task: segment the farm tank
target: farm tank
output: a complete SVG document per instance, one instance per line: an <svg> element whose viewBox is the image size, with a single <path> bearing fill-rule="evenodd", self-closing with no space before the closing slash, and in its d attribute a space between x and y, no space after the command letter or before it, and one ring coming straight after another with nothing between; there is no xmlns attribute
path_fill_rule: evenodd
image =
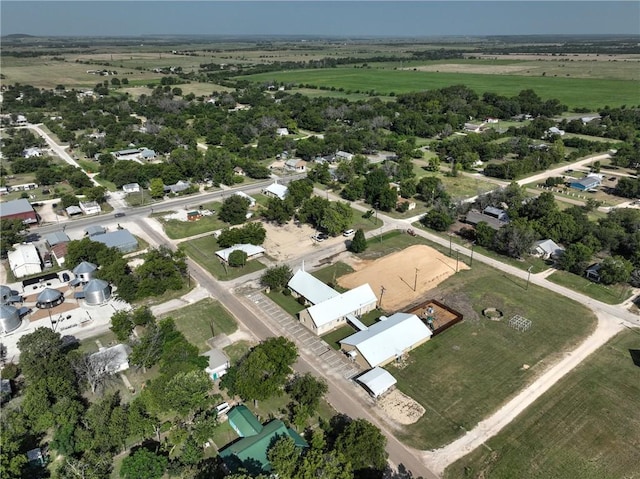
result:
<svg viewBox="0 0 640 479"><path fill-rule="evenodd" d="M18 328L21 324L21 320L19 316L19 311L15 307L8 305L0 305L0 333L6 334Z"/></svg>

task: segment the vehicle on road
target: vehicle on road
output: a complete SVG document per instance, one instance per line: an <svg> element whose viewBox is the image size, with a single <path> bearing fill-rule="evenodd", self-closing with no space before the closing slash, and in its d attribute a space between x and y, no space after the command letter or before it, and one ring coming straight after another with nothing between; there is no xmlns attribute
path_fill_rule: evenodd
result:
<svg viewBox="0 0 640 479"><path fill-rule="evenodd" d="M315 241L320 242L324 241L326 239L326 235L324 236L323 236L320 234L316 234L311 237L311 239Z"/></svg>
<svg viewBox="0 0 640 479"><path fill-rule="evenodd" d="M117 212L119 213L115 213L114 217L117 218L126 216L126 214L122 212Z"/></svg>
<svg viewBox="0 0 640 479"><path fill-rule="evenodd" d="M356 231L353 229L348 229L343 232L343 236L347 237L352 235Z"/></svg>

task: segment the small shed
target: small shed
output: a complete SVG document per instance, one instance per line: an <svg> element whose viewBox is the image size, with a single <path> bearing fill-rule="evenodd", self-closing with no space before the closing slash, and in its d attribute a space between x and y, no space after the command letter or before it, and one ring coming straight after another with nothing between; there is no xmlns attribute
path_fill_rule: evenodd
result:
<svg viewBox="0 0 640 479"><path fill-rule="evenodd" d="M65 243L70 241L70 239L66 233L62 231L53 232L45 235L45 240L49 247L52 247L58 244Z"/></svg>
<svg viewBox="0 0 640 479"><path fill-rule="evenodd" d="M106 228L100 225L94 225L87 227L85 230L85 235L90 236L90 237L98 234L102 234L106 233Z"/></svg>
<svg viewBox="0 0 640 479"><path fill-rule="evenodd" d="M45 465L45 459L43 454L41 448L34 448L36 449L28 450L26 454L29 465L37 467L41 467Z"/></svg>
<svg viewBox="0 0 640 479"><path fill-rule="evenodd" d="M375 367L357 378L357 381L362 384L365 388L372 396L377 398L396 384L397 380L387 371L379 367Z"/></svg>
<svg viewBox="0 0 640 479"><path fill-rule="evenodd" d="M80 209L80 207L75 205L71 205L65 209L66 212L69 217L81 214L83 213L82 209Z"/></svg>

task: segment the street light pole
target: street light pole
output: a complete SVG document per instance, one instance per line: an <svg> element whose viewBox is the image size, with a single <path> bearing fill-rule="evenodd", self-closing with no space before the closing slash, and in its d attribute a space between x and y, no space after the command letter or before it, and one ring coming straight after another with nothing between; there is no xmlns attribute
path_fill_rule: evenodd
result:
<svg viewBox="0 0 640 479"><path fill-rule="evenodd" d="M472 241L471 248L470 265L471 266L472 266L473 260L474 247L476 243L475 240L473 243Z"/></svg>
<svg viewBox="0 0 640 479"><path fill-rule="evenodd" d="M527 281L526 286L526 290L528 290L529 282L530 282L531 270L533 267L534 266L530 266L527 271L528 273Z"/></svg>
<svg viewBox="0 0 640 479"><path fill-rule="evenodd" d="M456 272L457 274L459 267L458 269L459 263L459 250L456 250Z"/></svg>

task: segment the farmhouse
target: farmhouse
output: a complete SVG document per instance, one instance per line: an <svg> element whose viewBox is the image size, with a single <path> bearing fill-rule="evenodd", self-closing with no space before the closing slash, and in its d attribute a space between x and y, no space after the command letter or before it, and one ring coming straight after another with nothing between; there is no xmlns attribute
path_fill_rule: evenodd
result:
<svg viewBox="0 0 640 479"><path fill-rule="evenodd" d="M126 229L122 229L107 233L94 235L90 237L91 240L105 244L108 247L114 247L124 253L135 251L138 247L137 239Z"/></svg>
<svg viewBox="0 0 640 479"><path fill-rule="evenodd" d="M97 352L90 355L90 360L95 364L100 364L102 369L110 374L115 374L129 369L129 364L128 359L130 351L129 347L123 344L118 344L108 348L102 348Z"/></svg>
<svg viewBox="0 0 640 479"><path fill-rule="evenodd" d="M263 193L267 196L284 200L288 191L287 187L276 182L270 185L263 190Z"/></svg>
<svg viewBox="0 0 640 479"><path fill-rule="evenodd" d="M227 415L229 423L241 439L226 446L219 451L219 455L229 470L233 472L243 468L251 470L259 469L264 472L271 471L271 465L267 457L267 452L276 438L288 435L294 442L297 448L305 448L309 446L304 439L292 429L286 427L280 419L274 419L263 426L245 405L240 405L231 409Z"/></svg>
<svg viewBox="0 0 640 479"><path fill-rule="evenodd" d="M375 399L395 385L398 381L388 372L380 367L376 367L356 378L358 379L356 380L364 386Z"/></svg>
<svg viewBox="0 0 640 479"><path fill-rule="evenodd" d="M295 273L290 280L287 285L291 291L293 296L297 298L302 297L312 305L318 304L340 295L339 293L329 286L304 270L304 263L302 268Z"/></svg>
<svg viewBox="0 0 640 479"><path fill-rule="evenodd" d="M290 159L286 161L285 162L285 169L289 170L290 171L301 172L305 172L306 170L307 162L301 159L297 159L293 158L295 159Z"/></svg>
<svg viewBox="0 0 640 479"><path fill-rule="evenodd" d="M8 252L8 260L10 269L16 278L22 277L35 274L42 272L42 263L37 249L35 245L31 243L19 244L14 245L14 250Z"/></svg>
<svg viewBox="0 0 640 479"><path fill-rule="evenodd" d="M36 213L31 204L25 199L19 199L0 203L0 219L19 219L28 224L36 223L38 222Z"/></svg>
<svg viewBox="0 0 640 479"><path fill-rule="evenodd" d="M378 366L383 366L399 358L406 353L419 346L431 338L432 332L415 314L401 313L396 313L387 318L382 316L378 322L366 329L358 332L340 341L341 349L361 366L369 369Z"/></svg>
<svg viewBox="0 0 640 479"><path fill-rule="evenodd" d="M237 244L222 250L217 251L216 254L219 258L228 263L230 254L234 251L238 250L243 251L247 254L247 260L255 259L263 255L265 251L262 247L250 244Z"/></svg>
<svg viewBox="0 0 640 479"><path fill-rule="evenodd" d="M565 250L556 243L550 239L535 241L531 253L544 259L555 258L561 255Z"/></svg>
<svg viewBox="0 0 640 479"><path fill-rule="evenodd" d="M377 299L371 288L367 283L351 290L305 309L299 313L300 320L303 325L319 336L324 334L342 325L351 317L357 321L356 317L364 314L375 309L377 303Z"/></svg>
<svg viewBox="0 0 640 479"><path fill-rule="evenodd" d="M578 180L572 180L570 183L570 187L582 191L586 191L593 190L598 187L601 183L601 178L594 176L587 176L583 178Z"/></svg>
<svg viewBox="0 0 640 479"><path fill-rule="evenodd" d="M102 211L100 205L95 201L84 202L80 201L79 203L79 207L84 214L89 215L94 214L98 214Z"/></svg>

